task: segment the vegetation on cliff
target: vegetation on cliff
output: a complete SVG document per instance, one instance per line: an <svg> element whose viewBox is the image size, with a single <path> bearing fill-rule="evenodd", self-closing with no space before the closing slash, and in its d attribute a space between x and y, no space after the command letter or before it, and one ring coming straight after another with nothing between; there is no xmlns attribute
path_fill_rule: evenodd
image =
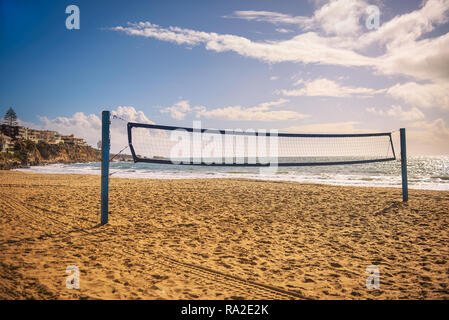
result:
<svg viewBox="0 0 449 320"><path fill-rule="evenodd" d="M76 163L101 161L101 153L100 151L89 146L83 146L66 144L62 143L58 144L50 144L41 141L37 143L27 140L20 140L15 143L13 150L6 153L0 153L0 169L9 169L28 166L55 163Z"/></svg>

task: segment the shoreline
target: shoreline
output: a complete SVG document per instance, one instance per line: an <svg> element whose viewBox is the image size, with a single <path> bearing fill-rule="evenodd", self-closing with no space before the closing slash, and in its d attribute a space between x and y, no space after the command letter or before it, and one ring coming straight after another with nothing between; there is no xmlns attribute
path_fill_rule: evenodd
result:
<svg viewBox="0 0 449 320"><path fill-rule="evenodd" d="M401 189L400 180L397 182L392 181L390 176L386 177L384 181L381 177L360 178L357 174L353 179L349 173L343 178L339 178L337 174L332 178L327 178L323 179L319 177L305 174L299 175L289 174L284 170L273 175L268 175L262 176L255 172L248 171L234 170L225 171L215 170L211 166L209 170L189 170L181 171L162 168L159 170L149 170L130 168L115 168L111 166L110 173L112 172L111 178L162 180L174 180L220 179L246 179L262 181L294 182L302 184L312 184L334 186L365 187L388 188ZM59 168L45 172L38 169L52 168L55 165L67 165L100 164L97 162L77 162L75 163L58 163L46 164L42 166L33 166L26 168L21 168L11 169L11 171L41 174L54 174L99 175L101 174L99 166L88 168L70 168L66 171L59 171ZM409 190L420 190L449 191L449 183L439 182L421 182L415 183L411 182L409 177ZM118 164L127 164L130 162L114 162ZM396 179L400 179L399 173Z"/></svg>
<svg viewBox="0 0 449 320"><path fill-rule="evenodd" d="M7 167L4 163L5 168L0 168L0 170L6 171L10 171L20 169L30 169L34 167L43 167L51 165L55 165L59 164L66 165L95 163L99 163L96 161L86 161L82 162L78 161L46 161L38 164L23 164L16 162L7 162L8 166Z"/></svg>
<svg viewBox="0 0 449 320"><path fill-rule="evenodd" d="M252 178L238 177L228 177L224 178L220 177L196 178L162 178L164 179L154 178L124 177L111 176L109 181L123 181L130 180L131 183L134 182L143 184L147 183L168 182L193 183L197 182L202 183L210 180L220 182L238 182L267 183L277 184L296 185L304 187L321 187L325 189L341 189L367 190L369 189L391 191L396 197L391 201L396 201L402 203L402 187L386 186L365 186L343 185L338 185L322 183L290 181L286 180L268 180ZM92 177L96 177L94 181L98 180L98 190L100 190L101 175L94 173L90 174L72 173L52 173L30 172L15 169L13 170L0 170L0 174L8 171L21 173L28 175L46 176L50 178L56 178L60 177L64 178L64 176L76 178L88 178L90 181ZM414 192L421 193L439 194L449 197L449 190L416 189L409 187L409 198Z"/></svg>

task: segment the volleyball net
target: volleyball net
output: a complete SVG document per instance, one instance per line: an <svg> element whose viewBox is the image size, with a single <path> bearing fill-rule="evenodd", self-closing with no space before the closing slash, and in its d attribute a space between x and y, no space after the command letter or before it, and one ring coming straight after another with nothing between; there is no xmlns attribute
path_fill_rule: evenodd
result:
<svg viewBox="0 0 449 320"><path fill-rule="evenodd" d="M243 166L266 166L270 165L285 166L306 166L329 165L356 164L397 160L391 133L335 134L314 134L280 133L274 130L225 130L203 129L198 126L193 128L177 127L137 123L128 123L128 140L130 149L135 162L141 162L167 164L188 165Z"/></svg>
<svg viewBox="0 0 449 320"><path fill-rule="evenodd" d="M199 122L194 122L193 128L178 127L127 122L128 144L135 162L175 165L252 166L275 168L279 166L316 166L361 164L396 160L399 156L395 149L394 139L391 132L378 133L330 134L282 133L275 130L225 130L203 129L199 126ZM108 207L110 140L110 128L111 120L109 111L102 111L102 152L101 175L101 224L108 224ZM402 196L404 202L408 201L408 191L405 129L401 128L399 132L402 185Z"/></svg>

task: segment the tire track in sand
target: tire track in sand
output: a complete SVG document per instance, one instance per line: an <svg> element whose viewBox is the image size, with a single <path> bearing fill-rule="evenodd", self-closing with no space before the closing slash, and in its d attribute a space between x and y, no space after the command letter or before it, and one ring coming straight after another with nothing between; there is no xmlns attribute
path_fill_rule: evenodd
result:
<svg viewBox="0 0 449 320"><path fill-rule="evenodd" d="M151 265L165 267L171 269L176 269L181 272L193 275L203 280L210 281L229 292L236 291L261 299L287 299L291 300L298 299L308 299L303 294L286 290L278 287L256 282L205 267L199 266L189 263L183 262L161 254L158 254L153 257L157 260ZM24 203L9 196L5 196L9 201L8 205L31 218L42 218L42 216L34 214ZM47 219L52 221L58 225L58 231L64 231L62 225L66 225L53 217L48 216L48 210L44 210L47 214ZM146 256L145 252L122 250L128 256ZM116 250L109 248L112 251L122 256L125 256ZM52 210L51 214L59 214ZM83 233L83 230L79 230ZM37 208L34 209L43 209Z"/></svg>

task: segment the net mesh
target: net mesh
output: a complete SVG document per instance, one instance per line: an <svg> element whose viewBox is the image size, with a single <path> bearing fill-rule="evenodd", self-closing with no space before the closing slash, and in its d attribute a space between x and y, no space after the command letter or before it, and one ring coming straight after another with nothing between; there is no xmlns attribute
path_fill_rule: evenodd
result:
<svg viewBox="0 0 449 320"><path fill-rule="evenodd" d="M134 161L139 162L209 165L265 165L275 162L281 165L322 165L371 162L395 160L396 156L390 133L330 135L310 134L289 134L261 131L203 130L128 123L128 138Z"/></svg>

